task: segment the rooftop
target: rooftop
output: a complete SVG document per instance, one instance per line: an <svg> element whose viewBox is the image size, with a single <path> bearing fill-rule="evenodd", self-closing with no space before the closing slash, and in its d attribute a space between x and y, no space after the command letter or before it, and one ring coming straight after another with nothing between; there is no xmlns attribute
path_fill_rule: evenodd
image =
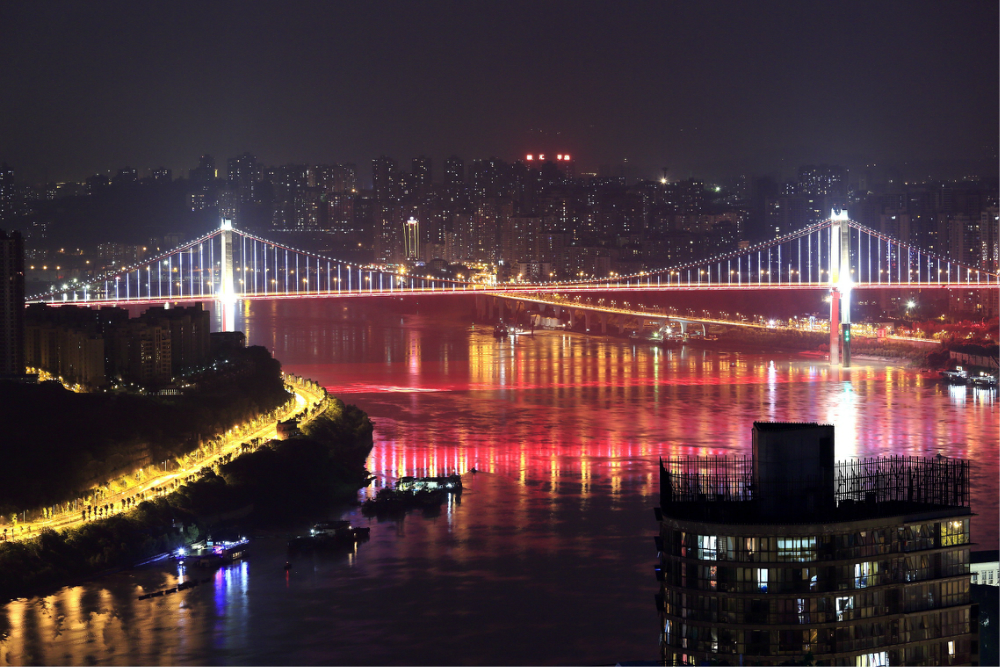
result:
<svg viewBox="0 0 1000 667"><path fill-rule="evenodd" d="M968 460L933 457L892 456L834 461L833 427L826 424L754 423L753 456L679 457L660 462L660 498L663 515L674 518L729 523L814 523L828 521L852 521L883 516L947 511L970 514L970 470Z"/></svg>

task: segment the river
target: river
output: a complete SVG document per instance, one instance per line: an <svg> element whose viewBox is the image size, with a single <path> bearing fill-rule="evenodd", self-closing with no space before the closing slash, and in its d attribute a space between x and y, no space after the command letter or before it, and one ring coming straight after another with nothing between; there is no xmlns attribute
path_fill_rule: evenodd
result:
<svg viewBox="0 0 1000 667"><path fill-rule="evenodd" d="M271 349L289 371L316 379L334 394L365 409L376 423L375 446L368 465L377 482L363 496L403 475L463 474L466 491L435 514L411 513L402 520L370 522L350 507L341 516L372 527L371 540L350 551L296 558L286 573L285 534L258 535L245 562L216 571L210 582L170 596L138 601L139 594L175 585L193 574L175 566L143 567L5 606L0 617L0 661L16 664L612 664L620 660L652 659L658 654L654 577L658 457L671 455L748 453L753 420L812 421L835 424L837 458L892 454L957 456L973 460L973 538L979 550L998 548L998 408L992 393L945 386L928 376L885 363L856 360L852 370L833 371L818 357L691 350L667 351L624 340L545 331L497 342L490 327L471 323L471 304L444 303L438 295L418 305L396 301L289 301L241 305L235 321L252 342ZM290 516L287 534L307 528L303 520Z"/></svg>

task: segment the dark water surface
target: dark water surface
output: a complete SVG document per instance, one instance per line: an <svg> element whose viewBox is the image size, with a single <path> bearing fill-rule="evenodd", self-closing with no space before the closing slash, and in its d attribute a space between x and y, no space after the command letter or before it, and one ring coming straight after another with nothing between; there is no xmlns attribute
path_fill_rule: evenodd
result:
<svg viewBox="0 0 1000 667"><path fill-rule="evenodd" d="M398 521L372 521L372 539L347 552L298 557L287 574L284 535L258 537L246 562L214 572L209 583L167 597L138 601L137 596L193 575L175 567L155 567L118 574L42 597L8 603L0 617L0 660L16 664L315 664L613 664L618 660L653 658L658 652L653 569L658 457L674 454L748 453L753 420L816 421L835 424L837 458L894 454L957 456L974 460L973 538L983 550L998 548L998 410L993 394L945 386L925 376L890 364L860 361L849 371L830 371L824 360L800 355L728 353L700 350L664 351L622 340L549 332L497 342L486 325L472 326L467 305L424 304L317 301L260 303L242 307L235 320L253 344L267 345L289 370L318 380L338 396L365 409L376 422L375 447L368 466L381 486L403 475L463 473L466 492L433 515L415 512ZM305 520L291 517L288 533L305 528ZM343 516L367 525L355 508Z"/></svg>

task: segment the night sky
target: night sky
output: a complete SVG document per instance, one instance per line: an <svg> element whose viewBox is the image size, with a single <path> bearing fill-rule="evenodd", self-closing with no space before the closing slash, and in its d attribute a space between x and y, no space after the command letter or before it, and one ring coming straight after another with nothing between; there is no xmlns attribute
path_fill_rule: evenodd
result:
<svg viewBox="0 0 1000 667"><path fill-rule="evenodd" d="M384 152L406 166L420 152L432 156L437 179L445 156L514 159L529 151L571 152L581 172L628 160L631 176L655 176L667 165L672 177L727 175L742 171L790 173L801 162L833 162L857 168L867 163L965 159L995 164L998 140L998 2L515 2L24 2L7 0L0 5L0 155L22 180L76 180L128 164L141 170L164 165L184 176L202 153L212 153L221 167L227 157L249 150L266 164L356 162L363 181L370 179L370 159Z"/></svg>

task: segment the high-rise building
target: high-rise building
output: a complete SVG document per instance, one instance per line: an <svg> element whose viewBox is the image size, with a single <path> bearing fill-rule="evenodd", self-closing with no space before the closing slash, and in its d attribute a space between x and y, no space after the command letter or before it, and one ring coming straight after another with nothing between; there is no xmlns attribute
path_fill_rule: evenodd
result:
<svg viewBox="0 0 1000 667"><path fill-rule="evenodd" d="M983 233L984 256L983 261L984 270L995 272L1000 268L1000 208L991 205L980 212L980 227Z"/></svg>
<svg viewBox="0 0 1000 667"><path fill-rule="evenodd" d="M356 174L356 166L352 164L337 164L326 166L320 166L316 168L317 177L315 185L321 187L325 193L356 193L357 189Z"/></svg>
<svg viewBox="0 0 1000 667"><path fill-rule="evenodd" d="M262 167L258 164L255 156L247 152L241 155L231 158L227 161L228 188L237 193L239 204L245 204L257 202L257 190L258 184L262 179Z"/></svg>
<svg viewBox="0 0 1000 667"><path fill-rule="evenodd" d="M0 229L0 376L22 376L25 370L24 357L24 314L25 304L24 281L24 244L20 232L14 231L9 234Z"/></svg>
<svg viewBox="0 0 1000 667"><path fill-rule="evenodd" d="M355 231L355 202L357 195L349 193L334 193L327 196L327 212L328 228L337 231Z"/></svg>
<svg viewBox="0 0 1000 667"><path fill-rule="evenodd" d="M391 199L395 193L396 185L398 178L398 167L395 160L384 155L376 158L372 162L372 173L373 191L376 199L382 201Z"/></svg>
<svg viewBox="0 0 1000 667"><path fill-rule="evenodd" d="M115 176L111 179L112 185L129 185L138 182L138 171L134 168L130 166L126 166L121 168Z"/></svg>
<svg viewBox="0 0 1000 667"><path fill-rule="evenodd" d="M294 192L294 228L301 230L317 230L326 228L328 211L324 192L318 187L300 187Z"/></svg>
<svg viewBox="0 0 1000 667"><path fill-rule="evenodd" d="M171 354L170 364L172 373L177 374L204 364L210 358L210 313L203 309L201 302L188 307L176 307L169 310L163 307L151 307L139 319L153 325L159 326L169 334Z"/></svg>
<svg viewBox="0 0 1000 667"><path fill-rule="evenodd" d="M492 157L485 160L475 160L470 167L469 179L472 193L474 199L492 198L505 196L509 192L511 184L511 170L508 164L496 157Z"/></svg>
<svg viewBox="0 0 1000 667"><path fill-rule="evenodd" d="M806 224L813 224L825 219L833 208L845 207L847 203L848 185L848 170L843 166L825 165L806 165L799 167L796 193L804 198L807 212Z"/></svg>
<svg viewBox="0 0 1000 667"><path fill-rule="evenodd" d="M35 371L43 371L68 383L94 387L106 385L104 340L99 329L97 314L91 309L69 305L64 307L54 308L41 304L32 304L26 309L25 340L25 364ZM127 310L123 315L127 320Z"/></svg>
<svg viewBox="0 0 1000 667"><path fill-rule="evenodd" d="M165 167L160 167L151 170L150 176L154 182L164 182L168 183L172 181L172 170Z"/></svg>
<svg viewBox="0 0 1000 667"><path fill-rule="evenodd" d="M194 182L203 185L210 183L216 179L217 175L214 157L208 154L199 157L199 166L189 171L189 179Z"/></svg>
<svg viewBox="0 0 1000 667"><path fill-rule="evenodd" d="M111 182L107 176L102 174L96 174L89 177L85 180L87 194L92 194L90 195L100 192L109 186Z"/></svg>
<svg viewBox="0 0 1000 667"><path fill-rule="evenodd" d="M465 182L465 165L463 160L456 156L452 156L444 161L444 185L449 188L460 188Z"/></svg>
<svg viewBox="0 0 1000 667"><path fill-rule="evenodd" d="M290 164L268 168L266 176L273 196L273 205L271 225L277 229L293 229L298 227L296 214L298 194L299 190L308 187L309 175L309 168L305 165Z"/></svg>
<svg viewBox="0 0 1000 667"><path fill-rule="evenodd" d="M657 578L663 583L656 599L660 617L662 660L665 665L727 664L803 664L808 656L817 664L858 666L978 664L978 607L970 602L970 471L968 461L943 458L890 457L834 462L834 427L816 424L754 423L752 458L688 457L661 463Z"/></svg>
<svg viewBox="0 0 1000 667"><path fill-rule="evenodd" d="M0 165L0 221L7 219L13 215L14 209L14 205L15 183L13 170L9 168L5 162Z"/></svg>
<svg viewBox="0 0 1000 667"><path fill-rule="evenodd" d="M357 168L355 164L351 163L343 163L335 166L333 173L333 192L356 193L358 189L357 186Z"/></svg>
<svg viewBox="0 0 1000 667"><path fill-rule="evenodd" d="M432 181L432 162L430 157L422 155L412 160L411 172L414 180L414 184L417 190L425 189L431 185Z"/></svg>

